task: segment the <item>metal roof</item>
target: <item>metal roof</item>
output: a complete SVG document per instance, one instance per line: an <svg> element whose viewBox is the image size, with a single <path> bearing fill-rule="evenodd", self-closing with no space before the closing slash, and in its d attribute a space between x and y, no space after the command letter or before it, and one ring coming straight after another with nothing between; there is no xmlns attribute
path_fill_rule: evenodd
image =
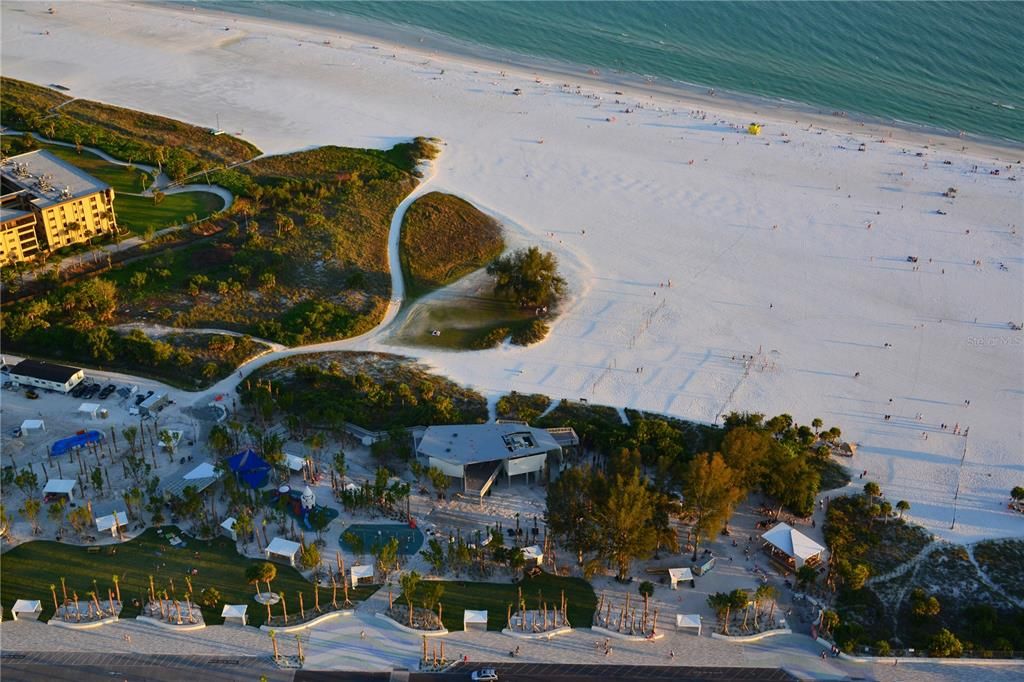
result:
<svg viewBox="0 0 1024 682"><path fill-rule="evenodd" d="M81 370L78 368L28 359L24 359L11 369L11 376L24 376L46 381L65 383L71 379Z"/></svg>
<svg viewBox="0 0 1024 682"><path fill-rule="evenodd" d="M519 424L518 423L436 426L427 427L416 451L421 455L463 465L505 459L512 459L541 454L554 450L562 449L548 431Z"/></svg>

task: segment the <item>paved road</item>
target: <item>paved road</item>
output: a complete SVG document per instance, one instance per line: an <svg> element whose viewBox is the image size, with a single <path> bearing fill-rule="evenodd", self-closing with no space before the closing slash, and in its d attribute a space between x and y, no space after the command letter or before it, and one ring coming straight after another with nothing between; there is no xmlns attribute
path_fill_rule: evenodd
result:
<svg viewBox="0 0 1024 682"><path fill-rule="evenodd" d="M123 680L127 682L178 682L191 679L206 682L233 682L237 680L258 680L262 674L271 682L291 682L294 672L289 670L280 670L274 667L269 657L192 656L50 652L4 652L0 657L0 675L4 682L37 682L43 680L58 682L107 682Z"/></svg>
<svg viewBox="0 0 1024 682"><path fill-rule="evenodd" d="M760 668L651 666L624 666L588 664L475 663L465 666L460 665L445 673L412 673L408 675L409 682L461 682L469 679L472 671L493 666L502 682L546 682L551 681L574 682L626 682L650 680L670 680L674 682L790 682L798 678L780 669ZM397 680L399 676L389 677L385 672L371 677L364 674L306 671L297 671L293 682L347 682L351 680Z"/></svg>

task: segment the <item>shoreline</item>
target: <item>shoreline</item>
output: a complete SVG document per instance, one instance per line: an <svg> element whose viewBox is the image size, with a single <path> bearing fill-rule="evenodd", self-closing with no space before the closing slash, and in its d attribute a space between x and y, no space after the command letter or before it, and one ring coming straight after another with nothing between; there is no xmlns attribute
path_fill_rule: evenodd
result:
<svg viewBox="0 0 1024 682"><path fill-rule="evenodd" d="M734 91L613 69L597 69L585 65L475 44L410 24L391 24L350 14L336 14L334 18L350 23L347 27L318 25L277 16L272 12L252 14L184 4L179 1L142 0L145 6L173 13L180 17L203 15L292 31L302 30L333 34L351 41L376 41L389 48L418 54L428 59L436 58L474 66L480 69L503 70L524 77L535 76L549 80L570 79L574 83L592 89L618 88L644 98L672 98L676 106L705 110L723 116L763 117L777 123L806 123L822 130L853 135L862 134L889 138L890 142L939 148L962 153L978 153L999 161L1018 162L1024 159L1024 142L999 137L967 133L963 137L955 130L925 124L896 120L855 111L842 111L838 117L821 105Z"/></svg>

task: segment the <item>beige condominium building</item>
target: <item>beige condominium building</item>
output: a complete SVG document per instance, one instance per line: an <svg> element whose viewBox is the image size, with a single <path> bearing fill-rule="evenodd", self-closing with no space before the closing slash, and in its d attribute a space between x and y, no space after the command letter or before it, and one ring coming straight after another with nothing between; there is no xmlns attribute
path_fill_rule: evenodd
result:
<svg viewBox="0 0 1024 682"><path fill-rule="evenodd" d="M113 208L114 192L111 187L45 150L39 150L3 159L0 163L0 181L2 185L0 196L0 265L29 260L40 254L85 241L117 230Z"/></svg>

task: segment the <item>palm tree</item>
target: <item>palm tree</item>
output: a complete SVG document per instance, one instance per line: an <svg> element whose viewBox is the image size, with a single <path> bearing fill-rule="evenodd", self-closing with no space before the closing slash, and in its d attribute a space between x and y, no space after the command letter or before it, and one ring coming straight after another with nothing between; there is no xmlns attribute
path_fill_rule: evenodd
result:
<svg viewBox="0 0 1024 682"><path fill-rule="evenodd" d="M119 588L119 576L115 574L112 577L112 581L116 594L117 601L120 606L121 602L121 594Z"/></svg>
<svg viewBox="0 0 1024 682"><path fill-rule="evenodd" d="M901 500L897 502L896 507L900 514L900 517L902 520L904 512L908 511L911 507L910 503L905 500Z"/></svg>
<svg viewBox="0 0 1024 682"><path fill-rule="evenodd" d="M837 612L829 610L827 610L822 613L821 624L821 633L826 635L831 633L832 629L839 624L840 620Z"/></svg>
<svg viewBox="0 0 1024 682"><path fill-rule="evenodd" d="M778 595L778 590L773 586L769 584L761 584L756 590L754 596L754 629L757 630L758 624L758 616L760 612L760 605L767 601L772 601L774 606L774 601Z"/></svg>
<svg viewBox="0 0 1024 682"><path fill-rule="evenodd" d="M400 576L400 584L407 602L409 613L409 626L413 627L413 602L414 594L420 582L420 576L415 570Z"/></svg>
<svg viewBox="0 0 1024 682"><path fill-rule="evenodd" d="M56 584L50 584L50 587L52 595L55 608L55 612L54 616L56 617L60 610L58 603L56 591Z"/></svg>
<svg viewBox="0 0 1024 682"><path fill-rule="evenodd" d="M732 602L729 593L717 592L708 596L707 603L716 613L719 623L723 625L723 633L728 633L728 620Z"/></svg>
<svg viewBox="0 0 1024 682"><path fill-rule="evenodd" d="M273 630L269 630L268 633L272 642L274 654L274 661L277 662L279 661L279 656L278 647L276 639L276 632Z"/></svg>
<svg viewBox="0 0 1024 682"><path fill-rule="evenodd" d="M805 588L812 586L816 583L817 577L817 572L813 567L803 564L796 572L796 584Z"/></svg>
<svg viewBox="0 0 1024 682"><path fill-rule="evenodd" d="M880 487L876 482L870 481L864 485L864 493L873 499L881 495Z"/></svg>

